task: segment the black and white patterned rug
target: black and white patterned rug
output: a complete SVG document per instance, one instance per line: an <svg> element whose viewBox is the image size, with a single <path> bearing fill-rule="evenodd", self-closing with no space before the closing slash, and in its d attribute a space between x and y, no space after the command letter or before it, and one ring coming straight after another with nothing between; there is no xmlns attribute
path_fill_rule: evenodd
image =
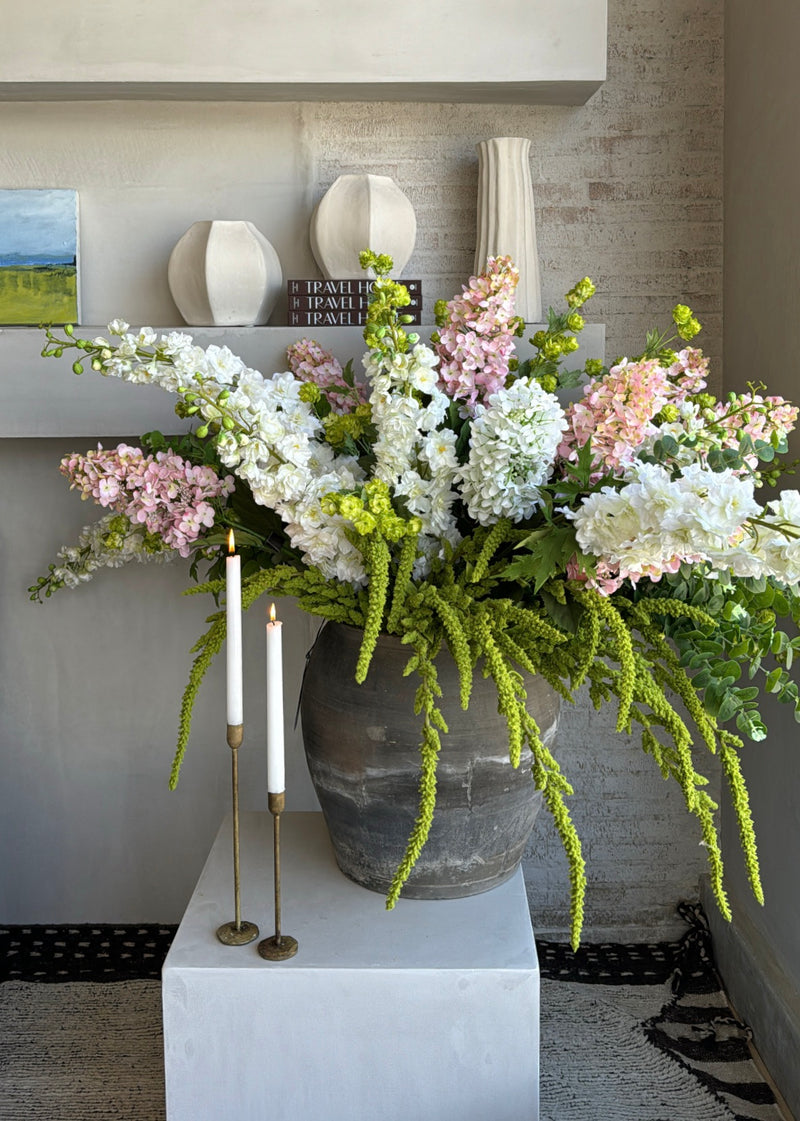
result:
<svg viewBox="0 0 800 1121"><path fill-rule="evenodd" d="M541 1121L787 1121L750 1055L750 1030L731 1013L715 969L705 917L697 906L682 909L690 930L680 942L636 945L598 944L582 947L575 955L562 943L538 941L542 980ZM165 1121L159 971L176 928L169 926L0 926L0 1121L93 1121Z"/></svg>

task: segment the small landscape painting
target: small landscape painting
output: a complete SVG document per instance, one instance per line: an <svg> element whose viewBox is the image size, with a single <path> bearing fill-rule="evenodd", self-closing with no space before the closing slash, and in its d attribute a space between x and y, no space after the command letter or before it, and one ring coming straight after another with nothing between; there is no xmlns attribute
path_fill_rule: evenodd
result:
<svg viewBox="0 0 800 1121"><path fill-rule="evenodd" d="M0 189L0 325L26 325L79 323L78 268L78 191L65 189Z"/></svg>

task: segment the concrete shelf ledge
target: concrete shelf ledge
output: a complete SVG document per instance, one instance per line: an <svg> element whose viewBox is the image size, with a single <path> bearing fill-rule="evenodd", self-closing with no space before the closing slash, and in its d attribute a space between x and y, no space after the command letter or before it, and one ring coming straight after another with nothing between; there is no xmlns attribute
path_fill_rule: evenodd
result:
<svg viewBox="0 0 800 1121"><path fill-rule="evenodd" d="M167 0L155 7L142 1L80 0L66 7L61 0L44 0L39 4L17 6L6 14L0 48L0 100L287 100L484 102L575 105L585 103L606 78L607 0L511 0L497 8L478 0L431 4L426 0L407 0L386 34L366 0L343 5L297 0L288 13L281 0L229 0L222 15L217 0L195 0L188 20L184 4Z"/></svg>

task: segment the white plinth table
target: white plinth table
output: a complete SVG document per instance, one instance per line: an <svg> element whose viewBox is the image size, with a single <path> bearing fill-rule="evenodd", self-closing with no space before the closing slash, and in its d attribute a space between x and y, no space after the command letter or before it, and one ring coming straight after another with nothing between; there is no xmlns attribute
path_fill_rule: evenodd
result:
<svg viewBox="0 0 800 1121"><path fill-rule="evenodd" d="M231 820L224 822L163 967L163 1007L168 1121L534 1121L538 1113L539 970L521 871L494 891L463 900L426 902L401 899L394 911L386 912L383 897L349 882L337 869L321 813L287 813L282 816L282 930L300 942L296 957L274 964L259 958L255 942L245 947L226 947L215 939L216 927L233 918ZM259 924L262 939L274 933L272 870L272 817L252 812L241 819L242 918Z"/></svg>

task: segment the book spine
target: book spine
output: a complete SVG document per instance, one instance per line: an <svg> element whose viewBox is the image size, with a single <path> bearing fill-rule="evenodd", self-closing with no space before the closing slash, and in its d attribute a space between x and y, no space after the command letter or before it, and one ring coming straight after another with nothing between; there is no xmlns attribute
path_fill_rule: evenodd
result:
<svg viewBox="0 0 800 1121"><path fill-rule="evenodd" d="M372 290L373 281L366 279L344 279L340 280L332 279L290 279L287 283L287 293L289 297L296 296L369 296ZM407 287L410 295L421 299L421 280L403 280L398 281Z"/></svg>
<svg viewBox="0 0 800 1121"><path fill-rule="evenodd" d="M369 305L369 297L358 295L349 296L321 295L312 295L290 295L288 299L288 310L293 311L327 311L340 312L365 311ZM411 314L421 309L421 299L416 296L412 296L409 304L402 311Z"/></svg>
<svg viewBox="0 0 800 1121"><path fill-rule="evenodd" d="M362 326L365 324L367 310L366 306L360 309L345 310L339 309L288 309L288 325L292 327ZM407 313L411 318L411 325L420 325L421 321L420 310L407 309Z"/></svg>

